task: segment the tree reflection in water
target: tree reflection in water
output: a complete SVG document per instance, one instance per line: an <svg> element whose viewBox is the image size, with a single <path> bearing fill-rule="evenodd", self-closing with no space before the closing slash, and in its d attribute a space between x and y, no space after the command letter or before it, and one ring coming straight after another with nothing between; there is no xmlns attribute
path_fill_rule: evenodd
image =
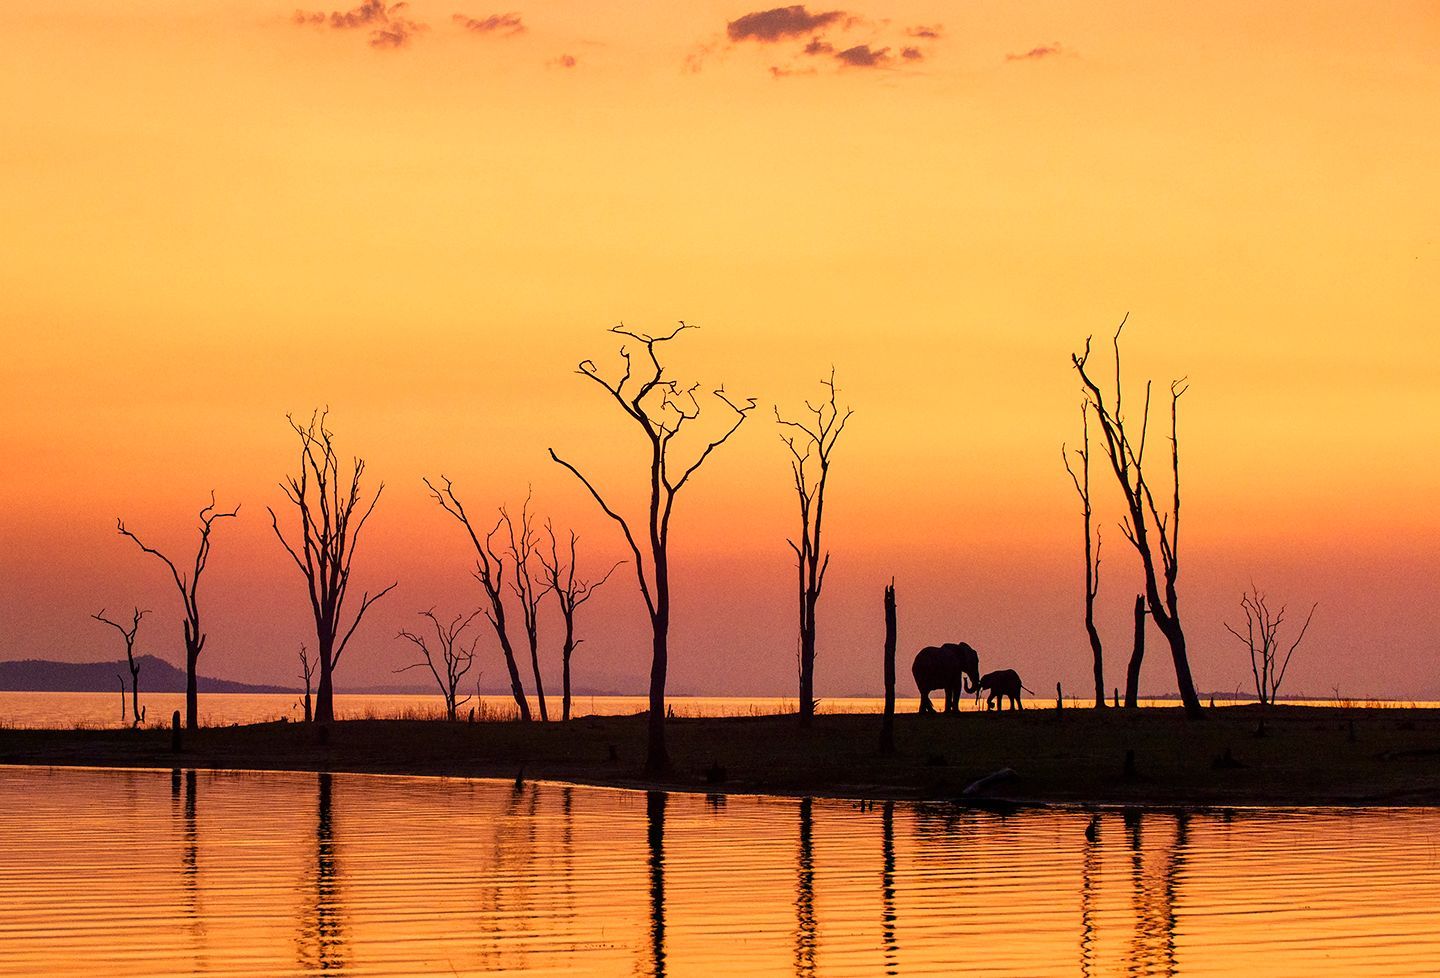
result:
<svg viewBox="0 0 1440 978"><path fill-rule="evenodd" d="M1180 876L1186 857L1190 814L1182 812L1172 816L1146 815L1137 810L1127 810L1123 817L1128 836L1131 856L1132 904L1135 921L1126 974L1137 976L1173 976L1176 971L1176 906ZM1163 830L1162 818L1169 818L1173 833L1162 843L1152 842L1148 855L1144 848L1143 837L1146 827Z"/></svg>
<svg viewBox="0 0 1440 978"><path fill-rule="evenodd" d="M796 923L794 954L794 968L797 978L813 978L815 971L815 961L817 938L817 925L814 903L813 804L813 799L806 797L799 801L799 842L797 856L797 875L795 905Z"/></svg>
<svg viewBox="0 0 1440 978"><path fill-rule="evenodd" d="M338 850L334 836L332 777L327 771L317 774L317 812L315 834L315 858L313 880L308 872L302 887L313 895L313 901L306 899L307 915L302 916L302 928L298 942L299 962L303 971L336 971L346 968L346 950L340 901Z"/></svg>
<svg viewBox="0 0 1440 978"><path fill-rule="evenodd" d="M882 865L881 892L882 950L885 962L885 974L898 975L898 948L896 938L896 904L895 873L896 869L894 823L894 801L884 801L882 808Z"/></svg>
<svg viewBox="0 0 1440 978"><path fill-rule="evenodd" d="M666 971L665 930L664 831L665 814L668 796L664 791L648 791L647 796L647 830L650 906L650 939L651 965L649 973L657 978L664 978Z"/></svg>

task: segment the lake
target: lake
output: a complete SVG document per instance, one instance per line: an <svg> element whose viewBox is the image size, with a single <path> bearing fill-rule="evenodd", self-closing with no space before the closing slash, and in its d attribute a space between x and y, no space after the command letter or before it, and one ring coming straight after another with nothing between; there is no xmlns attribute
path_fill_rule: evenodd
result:
<svg viewBox="0 0 1440 978"><path fill-rule="evenodd" d="M122 727L119 687L114 693L0 691L0 724L15 727ZM295 694L206 693L199 698L201 724L209 726L303 719L303 710ZM335 705L337 719L443 718L444 700L437 695L336 694ZM771 715L796 712L798 699L773 696L669 696L666 702L678 717ZM572 708L575 716L635 714L647 710L648 698L640 695L584 695L574 697ZM185 711L183 693L144 693L142 680L141 704L146 710L146 726L168 726L173 710ZM880 713L884 707L882 697L822 697L819 708L822 713ZM514 701L508 696L488 695L473 700L461 709L462 717L473 706L482 720L515 717ZM1436 706L1440 704L1369 699L1364 706ZM914 712L918 707L918 697L898 696L897 712ZM1028 698L1032 706L1054 707L1054 695ZM1141 699L1141 705L1178 706L1175 700ZM1066 708L1086 708L1090 701L1066 698ZM1335 700L1296 700L1295 704L1337 705ZM961 709L977 709L970 696L961 696ZM553 719L559 716L560 698L550 698ZM530 703L534 716L539 717L537 702L531 696ZM906 676L904 690L914 690Z"/></svg>
<svg viewBox="0 0 1440 978"><path fill-rule="evenodd" d="M551 784L363 775L0 767L0 975L169 976L582 974L587 975L1273 975L1412 975L1440 969L1440 812L1429 810L1251 810L1220 813L1029 811L1006 816L939 805L652 793Z"/></svg>

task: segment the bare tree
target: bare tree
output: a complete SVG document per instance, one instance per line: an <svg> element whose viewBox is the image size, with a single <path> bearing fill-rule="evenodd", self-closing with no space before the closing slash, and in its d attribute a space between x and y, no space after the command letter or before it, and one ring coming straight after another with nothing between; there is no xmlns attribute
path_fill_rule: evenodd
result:
<svg viewBox="0 0 1440 978"><path fill-rule="evenodd" d="M1176 583L1180 567L1179 555L1180 501L1178 438L1178 401L1188 388L1183 378L1170 384L1171 456L1172 497L1165 512L1161 512L1143 467L1148 427L1151 385L1148 381L1138 440L1132 440L1123 411L1119 338L1125 324L1123 319L1113 338L1115 361L1115 386L1113 400L1108 399L1099 385L1087 371L1091 343L1088 337L1083 354L1072 354L1072 363L1081 377L1086 397L1100 424L1106 452L1125 499L1126 513L1121 529L1141 559L1149 612L1170 647L1181 698L1188 718L1198 719L1204 716L1191 674L1183 628L1180 620Z"/></svg>
<svg viewBox="0 0 1440 978"><path fill-rule="evenodd" d="M1318 604L1313 605L1299 632L1282 657L1279 631L1285 619L1286 608L1283 604L1276 612L1270 608L1267 597L1252 584L1250 590L1241 594L1241 606L1245 613L1247 626L1245 635L1227 622L1224 627L1248 649L1254 685L1261 706L1274 704L1288 667L1291 657L1304 638Z"/></svg>
<svg viewBox="0 0 1440 978"><path fill-rule="evenodd" d="M1141 669L1145 652L1147 608L1144 595L1136 595L1133 610L1133 637L1132 652L1127 668L1127 678L1125 706L1128 710L1138 708L1138 691Z"/></svg>
<svg viewBox="0 0 1440 978"><path fill-rule="evenodd" d="M299 649L299 657L302 671L300 677L304 682L304 689L303 708L304 722L308 724L313 722L312 689L313 675L316 663L309 656L307 648L302 642Z"/></svg>
<svg viewBox="0 0 1440 978"><path fill-rule="evenodd" d="M214 523L221 519L236 517L239 507L227 512L217 511L213 490L209 503L199 511L200 537L192 567L188 574L182 574L172 560L158 550L148 546L126 527L123 520L116 519L118 532L132 540L142 551L159 559L166 565L180 594L185 614L183 633L187 674L186 705L186 728L191 730L198 728L197 662L207 638L202 628L198 596L199 582L207 564L210 551L210 537Z"/></svg>
<svg viewBox="0 0 1440 978"><path fill-rule="evenodd" d="M144 713L138 701L138 678L140 666L135 657L134 648L137 634L143 617L150 612L136 607L133 612L132 622L127 626L105 617L105 608L96 614L92 615L93 619L110 626L120 633L124 642L128 667L131 677L130 689L132 702L133 726L138 728L144 719ZM122 708L122 721L124 717L124 680L121 676Z"/></svg>
<svg viewBox="0 0 1440 978"><path fill-rule="evenodd" d="M571 658L574 651L584 640L575 638L575 617L577 609L592 597L624 561L617 562L599 580L592 583L576 577L576 548L578 537L573 530L569 532L568 562L562 562L556 535L552 524L547 519L546 528L550 543L548 560L543 552L538 554L548 590L556 596L564 624L564 641L562 647L562 719L568 721L571 715Z"/></svg>
<svg viewBox="0 0 1440 978"><path fill-rule="evenodd" d="M792 478L800 509L800 542L787 540L797 559L797 597L799 613L798 660L799 686L799 718L802 726L808 726L815 711L814 672L816 649L816 610L829 560L829 553L822 548L822 536L825 494L833 450L852 412L848 407L842 413L837 404L833 367L829 378L820 382L828 389L828 398L816 405L807 401L805 421L786 420L775 407L776 421L782 427L781 439L791 454Z"/></svg>
<svg viewBox="0 0 1440 978"><path fill-rule="evenodd" d="M531 713L508 631L504 601L505 572L503 551L497 549L495 538L505 521L503 515L482 538L476 530L463 504L453 490L453 482L442 474L443 490L438 488L427 478L423 480L437 504L463 526L476 551L477 564L473 574L484 590L488 601L485 613L496 633L506 665L512 692L521 721L530 721Z"/></svg>
<svg viewBox="0 0 1440 978"><path fill-rule="evenodd" d="M509 553L514 571L511 587L520 606L522 624L528 644L539 710L542 722L548 722L548 711L538 653L538 617L540 602L549 589L543 578L537 581L536 569L538 536L533 529L529 494L522 507L518 533L516 525L505 508L501 507L501 518L506 527L509 540Z"/></svg>
<svg viewBox="0 0 1440 978"><path fill-rule="evenodd" d="M435 632L435 648L431 648L429 639L425 636L403 629L398 637L408 640L419 649L423 659L394 671L400 673L417 668L427 668L438 684L445 701L447 719L454 722L457 718L457 710L471 699L468 694L462 698L459 694L460 683L473 666L478 637L472 640L468 647L460 643L460 636L482 612L479 608L467 617L458 613L448 625L443 625L432 609L419 614L429 620Z"/></svg>
<svg viewBox="0 0 1440 978"><path fill-rule="evenodd" d="M1105 705L1105 686L1103 674L1103 647L1095 622L1095 600L1098 593L1101 540L1098 529L1092 531L1093 515L1090 487L1090 443L1088 433L1089 404L1082 404L1082 447L1074 452L1079 461L1080 472L1078 476L1072 467L1067 449L1062 444L1062 460L1080 499L1084 534L1085 584L1085 605L1084 622L1092 653L1095 690L1095 709L1103 709Z"/></svg>
<svg viewBox="0 0 1440 978"><path fill-rule="evenodd" d="M297 423L291 415L286 416L300 443L299 474L287 476L280 486L299 516L299 542L293 545L282 532L274 508L268 508L275 534L305 579L316 632L319 681L316 691L314 721L326 724L334 719L333 673L345 649L369 608L397 585L392 583L373 595L363 591L359 607L347 628L343 611L351 579L353 559L363 529L384 490L382 482L367 505L363 503L362 481L366 461L353 456L348 477L342 474L342 464L326 421L329 411L315 411L307 424Z"/></svg>
<svg viewBox="0 0 1440 978"><path fill-rule="evenodd" d="M671 332L657 336L632 331L618 325L611 332L639 343L644 349L638 359L622 344L623 373L615 380L603 378L593 360L581 361L578 372L604 389L626 415L642 431L649 448L648 480L649 498L642 546L628 519L617 512L579 469L550 450L551 459L570 471L585 487L606 515L618 523L633 554L638 584L649 615L652 633L652 659L649 694L646 771L664 773L670 766L665 740L665 696L671 604L669 569L670 521L676 496L714 451L737 431L757 402L751 397L740 403L730 398L721 386L713 395L734 417L719 436L705 442L688 463L674 463L671 450L682 428L701 415L697 384L685 388L666 377L655 348L692 327L682 322Z"/></svg>
<svg viewBox="0 0 1440 978"><path fill-rule="evenodd" d="M897 630L894 579L885 587L883 601L885 625L883 656L883 671L885 695L879 750L882 755L891 755L895 753L894 733L895 693L895 658Z"/></svg>

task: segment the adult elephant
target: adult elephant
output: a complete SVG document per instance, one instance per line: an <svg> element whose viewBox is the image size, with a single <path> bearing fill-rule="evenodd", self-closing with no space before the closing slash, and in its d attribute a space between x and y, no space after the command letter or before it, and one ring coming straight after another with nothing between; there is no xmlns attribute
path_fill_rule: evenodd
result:
<svg viewBox="0 0 1440 978"><path fill-rule="evenodd" d="M944 713L959 712L959 698L962 692L975 692L979 683L978 653L965 642L923 647L916 655L912 665L912 675L920 694L920 713L936 713L928 694L933 690L943 690L945 694Z"/></svg>

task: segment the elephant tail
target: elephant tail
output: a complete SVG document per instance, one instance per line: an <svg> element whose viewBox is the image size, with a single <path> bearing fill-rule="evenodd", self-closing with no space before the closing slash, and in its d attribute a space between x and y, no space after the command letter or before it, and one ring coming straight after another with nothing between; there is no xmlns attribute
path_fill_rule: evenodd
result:
<svg viewBox="0 0 1440 978"><path fill-rule="evenodd" d="M1035 695L1035 691L1026 686L1022 682L1021 687L1024 691Z"/></svg>

